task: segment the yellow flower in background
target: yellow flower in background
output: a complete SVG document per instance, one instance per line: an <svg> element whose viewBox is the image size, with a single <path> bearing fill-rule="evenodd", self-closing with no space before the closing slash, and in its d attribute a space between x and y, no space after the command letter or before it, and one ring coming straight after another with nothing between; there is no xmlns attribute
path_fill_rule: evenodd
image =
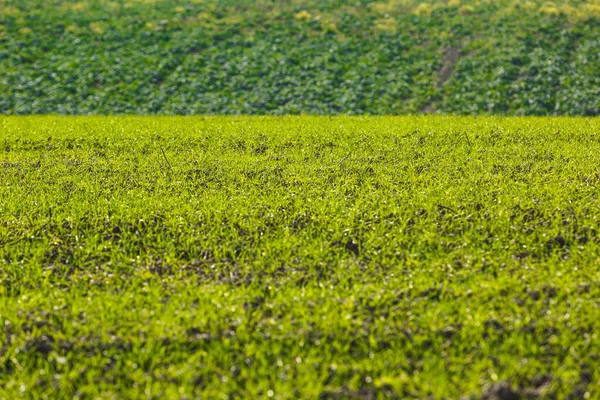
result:
<svg viewBox="0 0 600 400"><path fill-rule="evenodd" d="M391 18L381 18L374 21L374 26L375 30L379 31L388 32L395 32L397 28L397 23L395 19Z"/></svg>
<svg viewBox="0 0 600 400"><path fill-rule="evenodd" d="M26 35L32 34L33 32L31 28L27 27L21 27L18 32L21 34Z"/></svg>
<svg viewBox="0 0 600 400"><path fill-rule="evenodd" d="M0 5L0 15L3 16L16 16L20 14L20 10L18 8L10 6L2 7Z"/></svg>
<svg viewBox="0 0 600 400"><path fill-rule="evenodd" d="M472 14L475 12L475 8L473 6L467 5L465 5L459 8L459 13L462 15L467 15Z"/></svg>
<svg viewBox="0 0 600 400"><path fill-rule="evenodd" d="M94 22L90 23L89 27L92 32L99 35L103 34L105 31L105 29L102 23L97 22Z"/></svg>
<svg viewBox="0 0 600 400"><path fill-rule="evenodd" d="M531 11L535 9L535 3L534 3L531 1L526 1L522 3L519 3L521 8L525 10L527 10Z"/></svg>
<svg viewBox="0 0 600 400"><path fill-rule="evenodd" d="M448 6L452 7L456 7L460 6L460 0L451 0L448 2Z"/></svg>
<svg viewBox="0 0 600 400"><path fill-rule="evenodd" d="M329 16L325 16L325 17L320 16L316 18L318 18L321 31L325 33L337 33L338 31L336 22L330 17Z"/></svg>
<svg viewBox="0 0 600 400"><path fill-rule="evenodd" d="M311 14L305 10L302 10L294 15L295 20L308 21L311 19Z"/></svg>
<svg viewBox="0 0 600 400"><path fill-rule="evenodd" d="M583 12L588 16L593 18L597 18L600 19L600 2L597 1L596 4L588 3L582 5Z"/></svg>
<svg viewBox="0 0 600 400"><path fill-rule="evenodd" d="M181 6L176 6L174 10L178 13L182 13L185 12L185 8Z"/></svg>
<svg viewBox="0 0 600 400"><path fill-rule="evenodd" d="M422 3L415 9L414 14L418 16L430 16L432 12L432 6L428 4L424 3Z"/></svg>
<svg viewBox="0 0 600 400"><path fill-rule="evenodd" d="M78 2L71 5L70 8L73 11L79 11L77 12L85 11L87 8L87 4L83 2Z"/></svg>
<svg viewBox="0 0 600 400"><path fill-rule="evenodd" d="M556 7L554 3L545 3L539 10L542 14L550 16L559 16L560 14L560 10Z"/></svg>

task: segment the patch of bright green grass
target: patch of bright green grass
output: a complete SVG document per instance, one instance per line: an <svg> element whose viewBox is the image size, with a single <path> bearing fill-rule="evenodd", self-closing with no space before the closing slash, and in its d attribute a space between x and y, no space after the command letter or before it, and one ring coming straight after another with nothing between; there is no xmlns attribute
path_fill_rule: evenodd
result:
<svg viewBox="0 0 600 400"><path fill-rule="evenodd" d="M212 118L0 117L0 398L240 398L461 397L514 393L523 396L600 397L600 307L599 168L600 126L598 119L400 118L300 117L278 118Z"/></svg>

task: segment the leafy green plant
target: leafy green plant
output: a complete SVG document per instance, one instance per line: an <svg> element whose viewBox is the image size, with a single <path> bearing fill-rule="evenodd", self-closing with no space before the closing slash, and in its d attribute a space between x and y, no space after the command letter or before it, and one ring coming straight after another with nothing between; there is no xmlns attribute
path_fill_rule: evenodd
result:
<svg viewBox="0 0 600 400"><path fill-rule="evenodd" d="M593 0L571 0L551 5L544 1L436 1L390 0L349 2L340 0L255 1L91 0L74 1L4 0L0 7L0 113L7 114L415 114L422 113L541 115L598 115L600 110L599 7Z"/></svg>

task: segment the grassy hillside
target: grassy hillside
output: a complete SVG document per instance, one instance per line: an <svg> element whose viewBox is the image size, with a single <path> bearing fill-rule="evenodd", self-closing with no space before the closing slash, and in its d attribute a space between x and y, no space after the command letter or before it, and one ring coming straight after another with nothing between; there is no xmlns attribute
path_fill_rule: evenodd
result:
<svg viewBox="0 0 600 400"><path fill-rule="evenodd" d="M600 398L600 287L599 186L600 122L596 119L401 118L301 117L263 118L1 117L0 122L0 386L0 398L211 398L372 398L380 396L407 398L589 398Z"/></svg>
<svg viewBox="0 0 600 400"><path fill-rule="evenodd" d="M544 115L598 115L600 111L600 0L569 0L552 3L538 0L451 0L447 1L383 0L378 1L306 0L283 1L267 0L168 0L0 0L0 113L136 114L299 114L375 114L432 113Z"/></svg>

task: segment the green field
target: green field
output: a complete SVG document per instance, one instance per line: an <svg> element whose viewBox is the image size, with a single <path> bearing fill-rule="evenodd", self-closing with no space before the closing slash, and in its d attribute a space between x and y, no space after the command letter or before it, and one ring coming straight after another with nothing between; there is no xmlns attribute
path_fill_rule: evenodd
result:
<svg viewBox="0 0 600 400"><path fill-rule="evenodd" d="M372 115L425 114L581 115L600 116L600 0L322 0L0 0L0 114L161 114L235 114L307 114L314 115L351 114Z"/></svg>
<svg viewBox="0 0 600 400"><path fill-rule="evenodd" d="M0 117L0 398L389 398L600 398L600 199L600 119L584 118L325 117Z"/></svg>

